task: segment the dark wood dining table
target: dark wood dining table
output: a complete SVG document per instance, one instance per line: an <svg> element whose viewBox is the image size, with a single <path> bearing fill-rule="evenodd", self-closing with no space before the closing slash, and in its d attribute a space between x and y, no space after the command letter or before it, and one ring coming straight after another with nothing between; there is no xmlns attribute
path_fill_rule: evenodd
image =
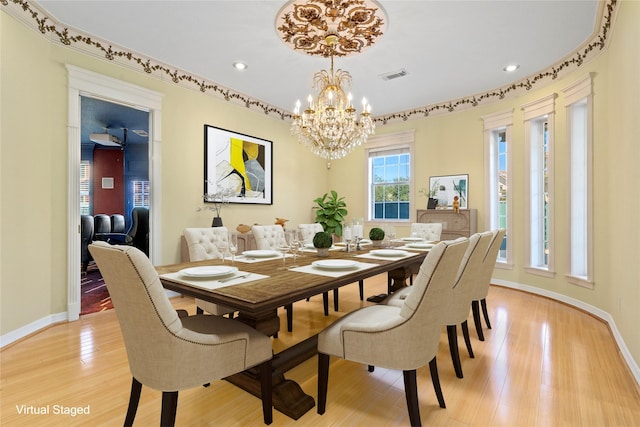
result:
<svg viewBox="0 0 640 427"><path fill-rule="evenodd" d="M222 260L211 260L181 263L156 267L163 285L167 289L214 303L234 308L239 312L237 319L270 336L277 335L280 325L277 309L307 298L383 273L389 273L394 279L393 289L404 286L412 265L422 263L427 252L410 252L410 256L369 259L356 256L368 253L372 246L365 246L365 250L349 252L336 250L330 251L328 258L320 258L314 253L307 252L296 260L296 266L303 266L322 259L333 259L354 260L375 265L369 268L354 270L338 277L294 271L290 269L282 269L283 262L282 257L258 262L244 263L236 260L235 265L240 271L269 276L264 278L211 290L201 289L162 275L177 272L186 268L200 266L221 265ZM316 405L314 399L305 393L298 384L284 377L285 372L317 354L317 334L274 355L273 366L273 404L276 409L294 419L298 418ZM228 381L259 397L260 393L260 384L255 371L250 370L227 378ZM287 267L292 267L293 259L286 258ZM230 264L228 258L225 263Z"/></svg>

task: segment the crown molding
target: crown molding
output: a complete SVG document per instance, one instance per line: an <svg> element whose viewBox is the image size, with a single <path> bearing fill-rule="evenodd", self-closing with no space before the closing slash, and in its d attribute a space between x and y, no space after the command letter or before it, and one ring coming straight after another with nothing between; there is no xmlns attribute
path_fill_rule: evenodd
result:
<svg viewBox="0 0 640 427"><path fill-rule="evenodd" d="M292 113L234 90L130 50L117 46L110 42L91 37L76 30L65 27L46 14L36 6L25 0L0 0L0 4L9 14L55 43L78 50L86 54L119 64L125 67L139 71L163 80L168 80L175 84L230 101L250 109L261 111L267 116L274 115L283 120L293 120ZM598 56L606 49L619 0L607 0L601 3L602 12L592 37L573 53L554 65L540 72L508 85L489 91L441 103L381 116L374 117L374 123L385 125L390 122L421 118L442 114L462 111L502 100L509 96L515 96L556 80L559 76L575 70Z"/></svg>

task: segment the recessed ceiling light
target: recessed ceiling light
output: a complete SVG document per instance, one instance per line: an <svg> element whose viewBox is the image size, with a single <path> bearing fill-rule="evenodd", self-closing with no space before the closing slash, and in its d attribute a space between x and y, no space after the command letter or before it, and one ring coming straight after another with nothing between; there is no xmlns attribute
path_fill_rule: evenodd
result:
<svg viewBox="0 0 640 427"><path fill-rule="evenodd" d="M241 71L247 69L248 67L245 63L241 62L234 62L233 65L234 68Z"/></svg>
<svg viewBox="0 0 640 427"><path fill-rule="evenodd" d="M510 64L505 67L502 69L506 72L513 72L520 68L519 64Z"/></svg>

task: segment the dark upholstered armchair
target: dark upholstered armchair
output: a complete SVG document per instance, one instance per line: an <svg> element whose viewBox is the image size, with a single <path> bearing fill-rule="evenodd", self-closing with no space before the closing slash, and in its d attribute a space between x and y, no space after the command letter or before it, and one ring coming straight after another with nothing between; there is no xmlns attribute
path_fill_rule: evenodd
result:
<svg viewBox="0 0 640 427"><path fill-rule="evenodd" d="M149 253L149 212L148 208L141 207L137 207L132 210L131 215L132 225L126 234L122 233L110 233L108 236L107 242L113 244L121 244L134 246L144 252L148 257Z"/></svg>
<svg viewBox="0 0 640 427"><path fill-rule="evenodd" d="M90 215L81 215L80 231L81 245L81 271L86 273L88 266L89 262L93 260L92 256L88 249L88 245L92 243L93 239L94 231L94 217Z"/></svg>
<svg viewBox="0 0 640 427"><path fill-rule="evenodd" d="M111 233L124 233L126 232L125 223L125 219L124 215L120 214L112 214L110 218L111 224Z"/></svg>

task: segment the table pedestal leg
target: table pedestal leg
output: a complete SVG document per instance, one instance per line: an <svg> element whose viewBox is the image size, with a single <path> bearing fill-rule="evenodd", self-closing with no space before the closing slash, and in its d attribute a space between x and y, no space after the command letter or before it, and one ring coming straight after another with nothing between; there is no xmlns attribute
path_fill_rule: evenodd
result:
<svg viewBox="0 0 640 427"><path fill-rule="evenodd" d="M317 354L317 336L313 336L275 355L273 360L272 395L274 408L284 414L294 419L298 419L315 406L315 400L304 392L298 383L292 380L285 379L285 372ZM276 310L263 316L253 317L241 313L237 319L268 335L273 335L279 331L279 321ZM226 380L257 397L261 395L260 381L257 369L249 369L249 370L227 377Z"/></svg>
<svg viewBox="0 0 640 427"><path fill-rule="evenodd" d="M389 292L392 293L397 291L402 288L407 286L406 280L412 275L412 270L411 266L407 266L395 269L388 272L388 278L390 282Z"/></svg>

